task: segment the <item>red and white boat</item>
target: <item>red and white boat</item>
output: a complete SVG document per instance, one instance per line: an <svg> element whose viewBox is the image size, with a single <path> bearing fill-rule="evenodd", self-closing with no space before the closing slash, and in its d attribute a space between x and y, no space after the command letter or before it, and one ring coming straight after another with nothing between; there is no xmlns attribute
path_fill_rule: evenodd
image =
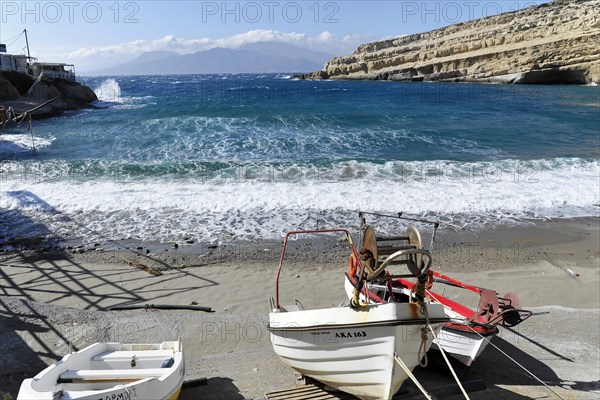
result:
<svg viewBox="0 0 600 400"><path fill-rule="evenodd" d="M486 347L491 336L498 334L498 325L510 327L517 325L532 315L531 311L521 309L520 301L514 293L508 293L501 297L493 290L472 286L429 269L427 273L428 277L425 293L432 303L443 305L446 316L452 320L444 324L438 338L440 346L449 354L469 367ZM360 215L363 222L363 241L361 249L361 261L366 264L366 271L377 268L392 254L398 251L408 249L419 249L423 248L420 232L410 224L404 236L377 237L372 228L364 223L364 216ZM416 287L414 282L404 277L392 277L388 275L379 281L371 281L362 286L360 297L362 301L382 304L398 301L402 302L414 295ZM476 311L432 290L433 282L452 286L472 292L479 296L479 303ZM351 296L357 283L355 269L351 267L345 278L345 287L347 294ZM411 269L411 264L418 264L422 262L416 257L406 257L395 263L406 263ZM437 226L435 224L431 247ZM432 348L438 348L437 344L433 343ZM385 216L386 217L403 218L399 216Z"/></svg>

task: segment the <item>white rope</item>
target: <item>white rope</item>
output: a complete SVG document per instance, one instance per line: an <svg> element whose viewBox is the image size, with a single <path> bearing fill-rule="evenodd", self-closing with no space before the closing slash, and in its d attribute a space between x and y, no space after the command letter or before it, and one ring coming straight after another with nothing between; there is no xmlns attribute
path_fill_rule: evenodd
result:
<svg viewBox="0 0 600 400"><path fill-rule="evenodd" d="M497 350L504 355L509 359L539 382L559 398L563 400L567 400L554 390L539 378L536 376L522 365L503 351L489 340L478 332L475 329L468 325L466 325L474 332L490 344Z"/></svg>
<svg viewBox="0 0 600 400"><path fill-rule="evenodd" d="M435 342L438 346L439 349L451 372L465 399L470 400L470 398L462 385L455 372L448 358L447 357L446 353L441 344L431 325L428 325L429 328L433 336Z"/></svg>
<svg viewBox="0 0 600 400"><path fill-rule="evenodd" d="M408 367L403 361L397 354L395 351L394 356L394 358L397 363L401 366L404 371L410 378L420 390L423 394L428 400L432 400L432 398L412 373L410 369Z"/></svg>
<svg viewBox="0 0 600 400"><path fill-rule="evenodd" d="M27 97L32 93L35 88L40 82L43 76L44 76L44 72L42 71L37 79L32 85L26 94L25 97Z"/></svg>

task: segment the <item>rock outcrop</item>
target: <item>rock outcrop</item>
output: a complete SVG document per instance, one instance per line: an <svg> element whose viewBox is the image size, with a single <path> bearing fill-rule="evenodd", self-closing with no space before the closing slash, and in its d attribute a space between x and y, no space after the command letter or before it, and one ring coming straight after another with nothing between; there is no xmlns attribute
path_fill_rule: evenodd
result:
<svg viewBox="0 0 600 400"><path fill-rule="evenodd" d="M35 86L31 93L28 92L35 82L34 78L26 74L15 72L0 72L0 100L6 106L12 107L18 112L23 112L58 96L58 99L33 113L33 117L45 117L62 114L64 111L91 107L93 102L98 100L96 94L88 87L75 82L61 79L54 79L43 77L39 83Z"/></svg>
<svg viewBox="0 0 600 400"><path fill-rule="evenodd" d="M12 100L16 100L20 98L20 94L18 90L12 85L10 81L5 78L1 72L0 75L0 101Z"/></svg>
<svg viewBox="0 0 600 400"><path fill-rule="evenodd" d="M362 45L349 56L335 58L326 63L323 70L297 76L302 79L338 79L416 81L444 81L553 84L558 83L583 84L600 81L600 0L556 0L551 2L512 12L462 23L431 31Z"/></svg>

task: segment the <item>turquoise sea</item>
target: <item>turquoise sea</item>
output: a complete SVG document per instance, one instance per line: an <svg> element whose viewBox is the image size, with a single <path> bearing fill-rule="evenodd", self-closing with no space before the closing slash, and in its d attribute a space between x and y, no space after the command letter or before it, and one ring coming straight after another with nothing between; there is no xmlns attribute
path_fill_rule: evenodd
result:
<svg viewBox="0 0 600 400"><path fill-rule="evenodd" d="M61 117L34 122L33 141L24 129L0 136L0 244L11 238L41 235L90 241L129 239L172 241L188 238L199 241L224 241L280 238L287 229L340 226L357 227L357 210L406 213L441 221L447 229L477 229L499 224L520 224L539 219L600 215L600 94L599 87L366 82L298 81L285 74L259 75L227 75L88 77L83 80L98 93L97 108L67 113Z"/></svg>

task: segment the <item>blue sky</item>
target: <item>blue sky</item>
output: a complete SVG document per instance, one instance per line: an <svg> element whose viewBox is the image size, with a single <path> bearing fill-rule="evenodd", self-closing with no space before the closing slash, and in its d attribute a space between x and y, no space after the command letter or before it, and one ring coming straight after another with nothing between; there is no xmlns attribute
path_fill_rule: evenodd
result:
<svg viewBox="0 0 600 400"><path fill-rule="evenodd" d="M92 70L120 63L134 58L146 51L171 50L183 53L190 53L215 47L235 48L246 43L268 40L275 40L299 45L337 55L347 54L363 43L396 36L426 31L459 22L519 9L546 1L542 0L450 1L313 1L84 1L12 1L0 0L0 43L7 43L9 53L22 53L25 46L24 37L14 39L24 28L28 30L32 55L46 61L74 62L80 71Z"/></svg>

